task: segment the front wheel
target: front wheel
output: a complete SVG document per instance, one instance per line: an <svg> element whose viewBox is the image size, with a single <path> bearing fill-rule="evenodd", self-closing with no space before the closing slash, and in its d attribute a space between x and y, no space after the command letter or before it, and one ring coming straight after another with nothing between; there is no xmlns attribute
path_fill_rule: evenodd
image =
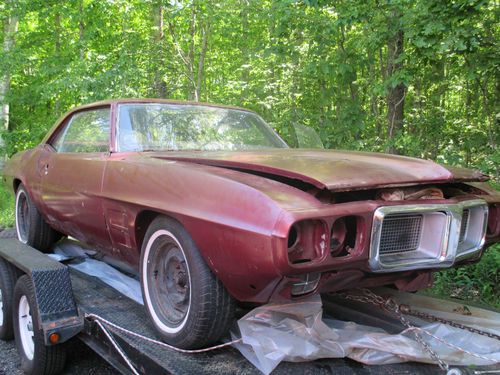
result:
<svg viewBox="0 0 500 375"><path fill-rule="evenodd" d="M234 301L222 284L207 266L194 242L182 225L175 220L165 217L157 217L148 228L143 245L141 259L141 284L146 310L156 328L166 342L180 348L192 349L206 346L220 339L223 334L227 332L234 316Z"/></svg>

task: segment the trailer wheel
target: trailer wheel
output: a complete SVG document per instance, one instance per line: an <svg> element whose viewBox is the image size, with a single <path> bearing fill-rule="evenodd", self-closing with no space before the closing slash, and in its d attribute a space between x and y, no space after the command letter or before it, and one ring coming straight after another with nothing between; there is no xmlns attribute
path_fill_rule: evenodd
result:
<svg viewBox="0 0 500 375"><path fill-rule="evenodd" d="M43 252L47 252L51 249L52 245L60 239L62 235L50 227L46 222L32 201L23 184L20 184L16 193L15 218L17 236L20 241L37 249Z"/></svg>
<svg viewBox="0 0 500 375"><path fill-rule="evenodd" d="M10 340L14 337L13 332L13 321L12 317L13 311L12 305L14 288L16 281L16 271L12 266L2 259L0 257L0 339L5 341Z"/></svg>
<svg viewBox="0 0 500 375"><path fill-rule="evenodd" d="M218 340L228 329L234 316L234 301L222 284L207 266L196 245L183 226L175 220L165 217L159 217L152 222L147 231L142 249L141 260L141 284L146 310L156 328L166 342L179 348L197 348L206 346Z"/></svg>
<svg viewBox="0 0 500 375"><path fill-rule="evenodd" d="M64 367L66 359L66 354L65 347L60 345L50 346L45 346L43 333L38 321L38 312L33 285L29 276L25 275L20 277L16 284L14 291L14 332L16 344L21 360L21 367L24 372L29 375L43 375L56 374L62 371Z"/></svg>

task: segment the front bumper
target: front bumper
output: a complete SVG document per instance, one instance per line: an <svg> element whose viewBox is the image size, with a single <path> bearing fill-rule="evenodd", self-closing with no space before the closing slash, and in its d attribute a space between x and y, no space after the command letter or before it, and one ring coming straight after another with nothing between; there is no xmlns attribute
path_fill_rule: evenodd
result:
<svg viewBox="0 0 500 375"><path fill-rule="evenodd" d="M433 200L431 204L424 200L407 202L404 206L401 202L369 201L353 202L330 205L322 210L293 212L288 216L284 216L281 224L281 232L275 236L275 266L281 277L270 299L290 298L298 295L291 291L306 280L316 279L316 274L320 275L316 288L311 292L311 287L307 288L308 293L332 291L357 287L363 285L372 286L394 284L416 290L429 286L431 282L430 275L433 270L479 259L484 246L496 242L500 233L491 233L488 224L488 205L485 201L474 196L467 196L453 199ZM336 219L346 215L354 216L357 221L357 232L355 245L348 253L341 256L334 256L328 251L329 247L319 256L309 262L291 264L287 256L286 241L281 240L289 227L295 222L312 218L324 221L330 230ZM439 222L442 226L439 238L434 242L423 237L421 239L428 248L414 249L421 255L411 258L404 255L385 257L379 252L381 223L386 215L397 213L439 213L442 217ZM468 227L470 234L463 234L462 220L465 210L469 210L469 220L474 217L475 225ZM423 231L422 235L428 236L433 232ZM488 202L490 207L497 202ZM427 224L437 224L430 220ZM305 273L310 276L304 278Z"/></svg>

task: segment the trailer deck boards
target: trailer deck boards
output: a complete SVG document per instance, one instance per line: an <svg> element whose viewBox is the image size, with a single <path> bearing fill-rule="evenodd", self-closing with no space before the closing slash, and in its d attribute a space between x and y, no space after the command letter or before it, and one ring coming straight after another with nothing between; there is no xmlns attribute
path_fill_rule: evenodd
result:
<svg viewBox="0 0 500 375"><path fill-rule="evenodd" d="M137 369L147 372L155 373L161 369L164 373L181 374L209 374L225 373L245 375L261 373L254 367L234 348L225 348L206 353L194 354L183 354L173 350L165 349L132 337L124 333L114 334L117 341L127 353ZM142 306L117 292L97 279L72 270L71 276L75 298L81 311L98 315L129 330L151 338L157 339L155 332ZM409 363L380 366L372 366L364 365L349 359L324 359L303 363L295 363L283 362L273 371L273 375L284 374L357 374L376 375L405 374L436 374L437 366L418 363ZM96 347L97 343L93 343L93 338L85 334L80 337L94 349L101 352L106 349ZM122 371L126 369L125 364L121 363ZM110 361L113 366L117 364Z"/></svg>

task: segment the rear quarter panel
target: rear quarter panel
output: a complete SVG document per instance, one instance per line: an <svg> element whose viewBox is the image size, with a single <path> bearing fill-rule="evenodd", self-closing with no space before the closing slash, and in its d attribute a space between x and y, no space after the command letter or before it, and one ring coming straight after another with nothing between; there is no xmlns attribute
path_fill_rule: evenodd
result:
<svg viewBox="0 0 500 375"><path fill-rule="evenodd" d="M41 199L41 177L40 173L42 166L38 166L39 159L39 155L41 151L41 146L37 146L36 148L17 153L10 159L6 162L3 172L3 181L6 186L11 192L15 193L14 189L15 187L14 181L17 180L21 181L27 190L30 196L37 206L40 207Z"/></svg>

